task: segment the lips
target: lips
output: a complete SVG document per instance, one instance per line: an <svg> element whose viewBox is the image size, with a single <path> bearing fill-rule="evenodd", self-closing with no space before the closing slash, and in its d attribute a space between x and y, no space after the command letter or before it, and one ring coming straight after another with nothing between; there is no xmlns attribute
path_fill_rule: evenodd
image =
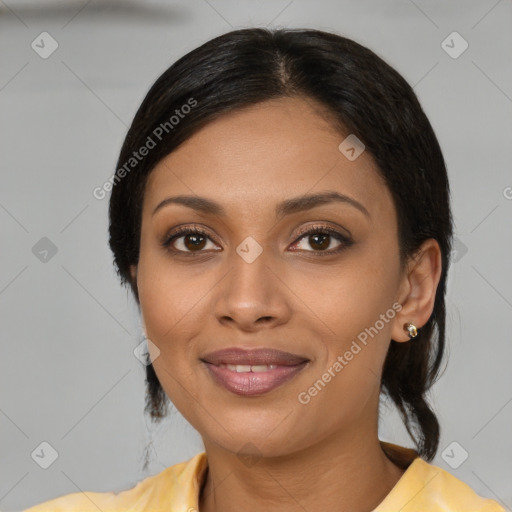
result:
<svg viewBox="0 0 512 512"><path fill-rule="evenodd" d="M254 349L229 348L223 350L212 352L200 358L205 362L218 366L222 364L227 365L241 365L258 366L265 365L288 366L293 366L301 364L309 360L308 358L298 355L270 348Z"/></svg>
<svg viewBox="0 0 512 512"><path fill-rule="evenodd" d="M269 348L257 349L250 349L231 348L207 354L201 358L207 369L209 374L215 382L229 391L238 395L250 396L261 395L269 392L280 386L291 379L305 368L309 360L302 356Z"/></svg>

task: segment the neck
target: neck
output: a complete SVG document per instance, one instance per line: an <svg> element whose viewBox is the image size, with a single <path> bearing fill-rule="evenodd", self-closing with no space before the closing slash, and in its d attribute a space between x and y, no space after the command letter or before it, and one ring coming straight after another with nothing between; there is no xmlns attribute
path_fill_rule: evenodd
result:
<svg viewBox="0 0 512 512"><path fill-rule="evenodd" d="M232 512L242 509L286 512L302 508L311 512L328 510L347 511L371 511L379 505L397 483L404 471L387 458L381 447L376 430L370 438L367 432L359 432L354 435L333 435L312 446L285 456L263 458L246 464L234 453L226 450L211 442L204 440L208 461L208 468L204 484L200 495L199 508L201 512Z"/></svg>

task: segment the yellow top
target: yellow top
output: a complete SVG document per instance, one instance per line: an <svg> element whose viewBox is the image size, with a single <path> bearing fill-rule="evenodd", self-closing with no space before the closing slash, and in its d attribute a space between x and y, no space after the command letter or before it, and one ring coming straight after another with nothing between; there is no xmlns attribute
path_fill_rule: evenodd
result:
<svg viewBox="0 0 512 512"><path fill-rule="evenodd" d="M201 452L187 461L169 467L157 474L146 478L130 489L118 493L108 492L77 492L58 497L27 509L22 512L99 512L143 511L148 512L197 512L199 494L208 466L206 452ZM421 459L415 450L381 441L381 445L386 452L394 455L393 460L399 461L405 472L386 497L372 512L505 512L504 508L496 501L481 497L465 483L446 471Z"/></svg>

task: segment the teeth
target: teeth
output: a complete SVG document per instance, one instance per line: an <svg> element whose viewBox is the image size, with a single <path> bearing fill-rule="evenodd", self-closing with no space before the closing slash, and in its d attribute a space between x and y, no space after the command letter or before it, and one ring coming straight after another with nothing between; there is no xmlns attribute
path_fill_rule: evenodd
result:
<svg viewBox="0 0 512 512"><path fill-rule="evenodd" d="M253 365L255 366L251 366L251 371L256 372L263 372L268 371L269 367L266 365Z"/></svg>
<svg viewBox="0 0 512 512"><path fill-rule="evenodd" d="M238 373L253 372L265 372L269 370L275 369L278 365L240 365L222 364L218 366L229 368L229 370L234 371Z"/></svg>

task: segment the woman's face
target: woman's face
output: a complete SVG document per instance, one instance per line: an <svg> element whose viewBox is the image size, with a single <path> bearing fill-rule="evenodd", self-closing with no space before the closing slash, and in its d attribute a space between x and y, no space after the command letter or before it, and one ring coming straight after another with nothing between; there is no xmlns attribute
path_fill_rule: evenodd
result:
<svg viewBox="0 0 512 512"><path fill-rule="evenodd" d="M308 448L328 436L343 435L365 439L369 433L375 434L381 371L391 338L404 331L396 316L404 277L400 267L396 213L390 194L367 151L353 159L351 150L342 154L338 146L347 137L335 131L311 100L285 98L265 102L221 117L205 127L157 165L149 177L144 198L139 262L136 273L141 310L149 338L161 351L153 363L160 382L173 403L208 442L237 454L242 449L275 456ZM266 360L254 359L251 373L241 360L208 357L213 352L229 348L252 349L270 348L296 355L298 360L277 361L276 368L261 367ZM334 192L347 200L306 201L307 196ZM189 205L167 200L177 196L190 197ZM201 235L176 232L177 228L200 229ZM209 211L199 199L215 204L216 211ZM240 362L239 368L221 366Z"/></svg>

